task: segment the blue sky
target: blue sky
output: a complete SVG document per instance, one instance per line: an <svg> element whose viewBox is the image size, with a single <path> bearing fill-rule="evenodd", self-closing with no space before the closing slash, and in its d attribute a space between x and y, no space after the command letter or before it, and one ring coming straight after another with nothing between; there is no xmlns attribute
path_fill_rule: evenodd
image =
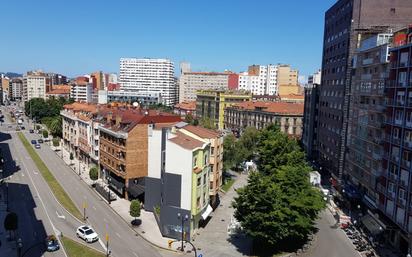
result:
<svg viewBox="0 0 412 257"><path fill-rule="evenodd" d="M0 53L0 71L11 71L23 73L32 69L40 69L74 76L98 70L109 72L119 72L119 57L140 57L169 58L174 61L177 70L181 61L189 61L195 71L221 71L228 69L238 72L246 70L249 64L288 63L300 70L300 75L308 75L320 67L323 30L323 21L324 13L336 0L291 0L287 1L273 0L258 0L252 1L236 0L209 0L205 1L189 0L158 0L154 1L132 0L107 1L103 0L44 0L38 1L28 0L2 1L0 20L1 28Z"/></svg>

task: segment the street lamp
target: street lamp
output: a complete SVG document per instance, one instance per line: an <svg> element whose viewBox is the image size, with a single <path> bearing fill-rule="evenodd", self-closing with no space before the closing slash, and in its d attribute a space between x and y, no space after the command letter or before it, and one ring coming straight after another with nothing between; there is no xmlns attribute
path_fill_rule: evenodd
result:
<svg viewBox="0 0 412 257"><path fill-rule="evenodd" d="M17 242L17 249L18 255L16 256L21 257L21 251L23 247L22 239L20 238L18 238L16 244Z"/></svg>
<svg viewBox="0 0 412 257"><path fill-rule="evenodd" d="M9 189L8 184L8 183L6 180L6 211L9 212L9 192L8 187Z"/></svg>
<svg viewBox="0 0 412 257"><path fill-rule="evenodd" d="M177 216L179 220L180 218L182 223L181 228L181 238L182 236L181 250L183 253L184 249L184 222L188 220L189 218L187 214L186 213L183 218L183 215L181 213L177 213Z"/></svg>

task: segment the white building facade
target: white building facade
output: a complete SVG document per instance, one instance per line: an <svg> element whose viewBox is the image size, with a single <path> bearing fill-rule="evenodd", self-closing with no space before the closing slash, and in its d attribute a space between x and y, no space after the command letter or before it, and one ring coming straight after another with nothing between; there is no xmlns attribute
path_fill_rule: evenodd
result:
<svg viewBox="0 0 412 257"><path fill-rule="evenodd" d="M120 58L120 72L119 77L120 89L125 91L140 92L158 92L162 95L162 103L168 106L173 106L177 101L177 87L174 75L174 66L173 62L167 59L131 58Z"/></svg>
<svg viewBox="0 0 412 257"><path fill-rule="evenodd" d="M48 78L44 73L40 72L28 72L23 78L23 86L25 95L23 97L26 101L30 100L34 98L41 98L46 99L46 91L48 83Z"/></svg>
<svg viewBox="0 0 412 257"><path fill-rule="evenodd" d="M194 72L188 71L190 72L182 72L179 83L179 103L191 101L196 101L196 90L210 90L219 89L228 90L228 83L229 75L228 73L206 72Z"/></svg>
<svg viewBox="0 0 412 257"><path fill-rule="evenodd" d="M91 103L92 101L93 90L93 86L91 83L85 84L79 84L75 83L71 85L70 94L70 98L72 98L77 102L84 102Z"/></svg>
<svg viewBox="0 0 412 257"><path fill-rule="evenodd" d="M249 72L244 72L239 74L239 89L248 91L255 95L278 95L278 86L277 79L278 65L269 65L265 66L261 65L254 65L249 68Z"/></svg>

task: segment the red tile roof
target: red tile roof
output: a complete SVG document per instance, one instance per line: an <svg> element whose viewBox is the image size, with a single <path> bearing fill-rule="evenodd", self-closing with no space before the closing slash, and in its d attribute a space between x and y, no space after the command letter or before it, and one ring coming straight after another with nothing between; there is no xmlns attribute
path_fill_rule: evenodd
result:
<svg viewBox="0 0 412 257"><path fill-rule="evenodd" d="M187 102L183 102L175 105L174 108L177 109L187 110L191 111L195 111L196 109L196 101L191 101Z"/></svg>
<svg viewBox="0 0 412 257"><path fill-rule="evenodd" d="M205 144L204 143L180 132L176 132L175 134L176 136L172 138L171 138L168 140L186 149L193 150L197 148L201 147Z"/></svg>
<svg viewBox="0 0 412 257"><path fill-rule="evenodd" d="M277 102L273 102L253 101L246 101L234 105L228 108L234 108L246 110L256 110L260 109L264 112L274 113L278 114L287 115L303 115L304 109L304 105L303 103L299 103Z"/></svg>
<svg viewBox="0 0 412 257"><path fill-rule="evenodd" d="M209 129L204 128L199 126L187 125L182 128L202 138L215 138L220 136L220 135L217 131Z"/></svg>

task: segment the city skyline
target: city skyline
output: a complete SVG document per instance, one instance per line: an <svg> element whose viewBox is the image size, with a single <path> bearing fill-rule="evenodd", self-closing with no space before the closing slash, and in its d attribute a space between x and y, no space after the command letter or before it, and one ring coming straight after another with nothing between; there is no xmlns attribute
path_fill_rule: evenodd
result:
<svg viewBox="0 0 412 257"><path fill-rule="evenodd" d="M196 3L169 2L163 1L156 6L151 3L136 4L132 2L117 4L102 3L98 5L94 2L79 3L75 1L68 4L47 1L40 3L25 1L17 3L8 2L3 4L4 10L27 9L23 16L16 16L14 12L6 12L0 18L1 23L10 25L3 27L3 35L7 35L8 39L0 42L1 56L0 71L24 73L29 70L38 69L66 74L72 77L99 70L119 73L119 58L126 57L170 58L177 68L181 61L191 62L194 71L221 71L228 69L237 72L245 71L249 65L286 63L299 70L301 75L307 76L320 68L323 31L323 15L309 15L313 13L323 13L334 1L316 1L309 2L289 1L285 3L261 1L251 6L245 2L233 1L222 3L212 1L200 8Z"/></svg>

